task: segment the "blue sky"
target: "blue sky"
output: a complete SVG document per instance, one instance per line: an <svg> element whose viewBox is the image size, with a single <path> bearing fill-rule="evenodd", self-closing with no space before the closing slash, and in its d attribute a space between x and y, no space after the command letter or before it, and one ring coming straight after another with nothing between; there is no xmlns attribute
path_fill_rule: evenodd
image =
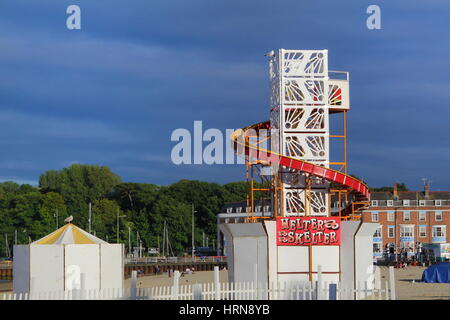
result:
<svg viewBox="0 0 450 320"><path fill-rule="evenodd" d="M372 186L390 185L396 181L404 182L413 189L421 189L423 177L431 179L432 190L450 190L450 156L448 103L450 90L450 4L448 0L420 1L322 1L264 1L174 0L170 1L60 0L1 0L0 5L0 130L1 134L0 179L36 184L40 174L49 169L60 169L74 163L107 165L125 181L167 184L183 178L225 183L245 179L244 167L237 165L172 165L169 152L176 143L170 141L171 132L177 128L192 129L194 120L203 120L203 128L236 128L268 119L269 111L268 103L269 93L267 61L263 54L273 49L328 49L330 69L350 71L352 109L349 114L349 171L363 178ZM66 27L66 8L72 4L80 5L82 12L82 31L69 31ZM366 9L371 3L381 6L382 30L368 30Z"/></svg>

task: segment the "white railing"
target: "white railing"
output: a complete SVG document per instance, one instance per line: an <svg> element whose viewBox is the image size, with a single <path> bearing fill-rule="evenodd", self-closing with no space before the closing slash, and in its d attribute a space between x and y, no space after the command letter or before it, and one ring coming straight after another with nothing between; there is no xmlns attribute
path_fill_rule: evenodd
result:
<svg viewBox="0 0 450 320"><path fill-rule="evenodd" d="M79 289L67 291L44 292L19 294L13 293L0 294L0 300L356 300L366 299L373 300L395 300L395 290L393 272L389 272L389 281L374 283L376 281L352 283L348 288L339 283L321 281L321 272L318 273L318 281L312 282L279 282L273 283L247 282L239 282L227 283L219 282L219 268L215 266L213 283L179 285L180 272L175 271L173 283L171 286L160 286L148 288L137 288L137 271L132 271L131 288L109 289Z"/></svg>

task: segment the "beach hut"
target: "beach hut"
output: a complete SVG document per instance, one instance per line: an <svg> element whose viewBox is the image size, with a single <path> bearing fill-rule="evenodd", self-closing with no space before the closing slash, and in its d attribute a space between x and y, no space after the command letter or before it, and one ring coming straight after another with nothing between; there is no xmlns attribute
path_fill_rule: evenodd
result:
<svg viewBox="0 0 450 320"><path fill-rule="evenodd" d="M124 249L123 244L110 244L94 236L71 223L67 224L48 235L28 245L14 245L13 274L13 287L15 293L36 292L44 292L79 289L83 287L89 289L123 288Z"/></svg>

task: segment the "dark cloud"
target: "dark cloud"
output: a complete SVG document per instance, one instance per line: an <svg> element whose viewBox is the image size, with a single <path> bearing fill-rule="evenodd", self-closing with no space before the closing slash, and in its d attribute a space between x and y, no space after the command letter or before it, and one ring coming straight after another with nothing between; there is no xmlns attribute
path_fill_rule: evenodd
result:
<svg viewBox="0 0 450 320"><path fill-rule="evenodd" d="M446 169L449 156L447 104L450 84L449 66L450 40L447 34L449 1L378 1L382 11L382 30L370 31L366 28L366 9L370 1L239 1L176 0L168 1L58 0L2 0L0 4L0 36L2 43L0 54L0 119L2 155L0 159L0 180L37 181L39 174L48 169L58 169L76 162L108 165L125 180L165 184L184 178L226 182L244 178L243 166L176 166L170 163L171 133L176 128L192 128L194 120L203 120L205 128L235 128L267 119L269 90L266 51L278 48L303 49L328 48L330 56L330 69L350 70L352 110L349 114L349 170L375 186L401 181L414 188L422 187L421 177L432 178L435 189L448 189L450 174ZM68 31L65 26L66 7L77 3L82 9L82 31ZM340 157L340 151L335 147L333 157Z"/></svg>

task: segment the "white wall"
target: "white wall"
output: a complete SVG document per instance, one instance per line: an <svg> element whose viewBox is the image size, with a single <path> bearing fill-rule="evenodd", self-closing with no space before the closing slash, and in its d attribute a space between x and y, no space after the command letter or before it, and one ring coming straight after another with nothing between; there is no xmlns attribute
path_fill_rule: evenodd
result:
<svg viewBox="0 0 450 320"><path fill-rule="evenodd" d="M366 281L372 282L374 277L373 258L373 235L377 229L379 225L378 223L362 223L356 234L355 239L355 280L363 286Z"/></svg>
<svg viewBox="0 0 450 320"><path fill-rule="evenodd" d="M278 246L278 273L278 281L309 281L309 246ZM324 281L339 281L339 272L340 268L339 261L339 246L312 246L312 272L317 272L320 264L322 268L322 272L333 272L336 274L323 274ZM315 281L317 275L313 273L313 280Z"/></svg>
<svg viewBox="0 0 450 320"><path fill-rule="evenodd" d="M239 237L234 239L235 281L254 281L255 277L254 272L255 268L255 264L257 264L257 279L261 282L267 282L267 245L266 238L256 237Z"/></svg>
<svg viewBox="0 0 450 320"><path fill-rule="evenodd" d="M45 292L52 291L64 290L64 257L63 246L59 245L29 245L30 255L30 292L47 291Z"/></svg>
<svg viewBox="0 0 450 320"><path fill-rule="evenodd" d="M278 272L309 272L309 246L278 246Z"/></svg>
<svg viewBox="0 0 450 320"><path fill-rule="evenodd" d="M13 270L14 274L13 287L16 293L25 292L50 291L66 290L70 288L75 289L80 287L80 273L86 273L86 289L101 288L122 288L124 275L123 244L73 244L71 245L18 245L14 246L14 259ZM70 287L69 282L75 285Z"/></svg>
<svg viewBox="0 0 450 320"><path fill-rule="evenodd" d="M320 264L322 272L334 272L339 273L340 267L339 261L340 259L339 254L340 250L339 246L312 246L312 272L318 272L318 267Z"/></svg>
<svg viewBox="0 0 450 320"><path fill-rule="evenodd" d="M70 277L71 269L79 267L80 274L85 273L85 289L95 289L100 288L100 249L98 244L85 244L81 245L77 244L69 244L65 246L65 262L66 284Z"/></svg>
<svg viewBox="0 0 450 320"><path fill-rule="evenodd" d="M22 293L29 292L29 287L30 283L29 282L30 277L29 246L27 245L14 245L13 250L13 257L14 255L13 264L13 291L16 293Z"/></svg>
<svg viewBox="0 0 450 320"><path fill-rule="evenodd" d="M223 233L224 237L224 249L227 259L228 282L234 282L234 253L233 246L232 235L227 225L228 224L220 224L219 227L220 231Z"/></svg>
<svg viewBox="0 0 450 320"><path fill-rule="evenodd" d="M257 273L258 281L264 282L268 282L267 264L267 237L264 229L261 223L249 223L247 224L223 224L219 225L227 240L232 249L228 251L227 257L228 273L228 278L230 282L251 281L255 281L254 269L254 265L257 264Z"/></svg>
<svg viewBox="0 0 450 320"><path fill-rule="evenodd" d="M379 223L364 223L357 221L346 221L341 223L341 264L342 272L341 279L342 285L348 288L355 287L359 281L363 287L365 282L367 281L371 282L374 278L373 257L373 235L378 227Z"/></svg>
<svg viewBox="0 0 450 320"><path fill-rule="evenodd" d="M124 267L123 256L123 244L100 244L100 282L101 288L122 288L123 286Z"/></svg>
<svg viewBox="0 0 450 320"><path fill-rule="evenodd" d="M267 235L268 250L267 254L268 256L268 279L269 283L272 283L278 281L278 273L277 275L278 267L277 261L278 252L276 242L276 221L264 221L264 224Z"/></svg>
<svg viewBox="0 0 450 320"><path fill-rule="evenodd" d="M341 244L340 253L341 275L341 280L342 286L348 288L352 288L352 284L354 280L354 271L355 273L354 265L355 261L354 242L354 237L359 226L361 222L359 221L341 221ZM372 252L372 249L369 251Z"/></svg>

